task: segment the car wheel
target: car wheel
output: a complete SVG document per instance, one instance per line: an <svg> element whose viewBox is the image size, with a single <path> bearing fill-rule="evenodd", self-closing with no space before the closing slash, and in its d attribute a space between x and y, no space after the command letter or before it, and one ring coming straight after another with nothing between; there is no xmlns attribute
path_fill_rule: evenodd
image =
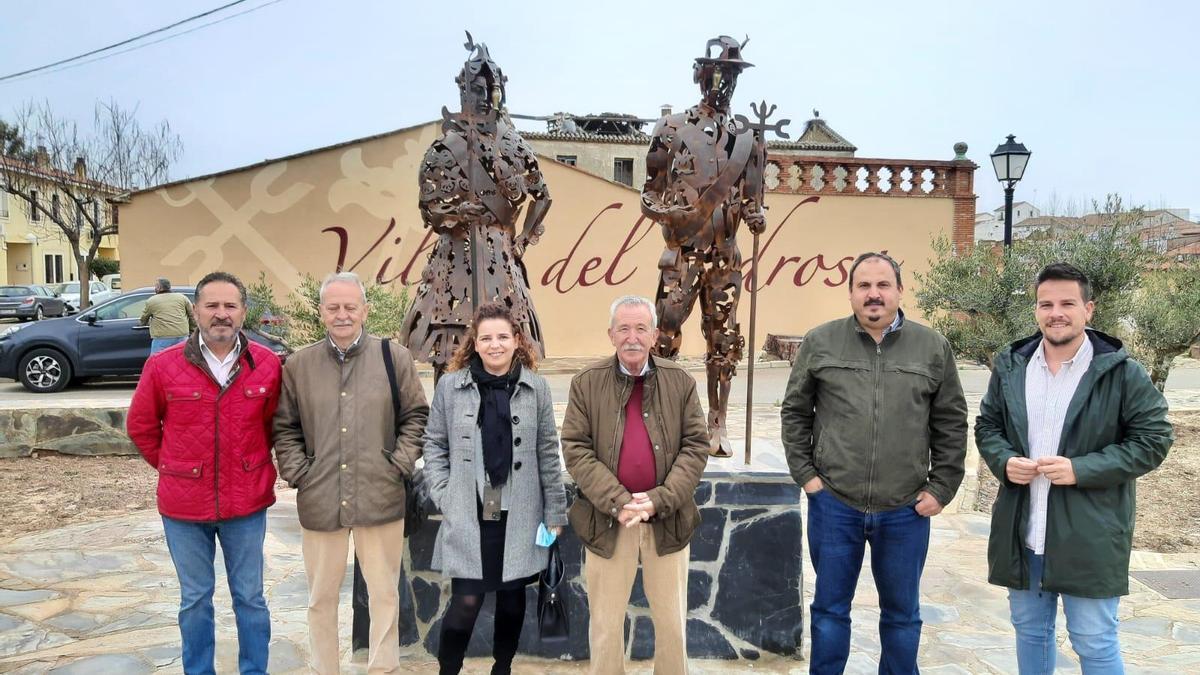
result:
<svg viewBox="0 0 1200 675"><path fill-rule="evenodd" d="M44 312L42 306L38 305L35 310L35 314L33 318L34 321L41 321L44 317Z"/></svg>
<svg viewBox="0 0 1200 675"><path fill-rule="evenodd" d="M72 368L68 359L61 353L55 350L46 348L40 348L32 351L24 356L19 363L18 372L19 381L27 389L35 393L53 393L61 391L70 383L72 376Z"/></svg>

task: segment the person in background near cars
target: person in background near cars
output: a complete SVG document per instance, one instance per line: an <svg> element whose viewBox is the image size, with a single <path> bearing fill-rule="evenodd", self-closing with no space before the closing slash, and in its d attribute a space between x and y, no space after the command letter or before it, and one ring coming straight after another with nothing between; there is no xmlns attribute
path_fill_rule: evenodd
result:
<svg viewBox="0 0 1200 675"><path fill-rule="evenodd" d="M920 582L929 546L932 518L952 501L963 478L967 436L967 407L951 346L940 333L906 318L899 306L903 290L900 265L887 254L869 252L858 256L848 271L852 315L819 325L808 332L797 354L781 408L782 440L791 475L807 496L809 553L816 575L811 613L811 674L843 673L851 649L851 608L867 544L871 550L871 567L879 599L880 673L916 673L921 629Z"/></svg>
<svg viewBox="0 0 1200 675"><path fill-rule="evenodd" d="M1128 577L1135 517L1136 479L1162 464L1174 439L1166 400L1118 339L1088 328L1094 309L1088 277L1069 263L1053 263L1037 276L1035 315L1040 332L1006 346L996 356L988 389L974 427L980 455L1001 484L993 508L988 551L989 583L1007 587L1011 618L1016 634L1017 666L1022 675L1053 674L1058 648L1055 625L1060 594L1068 632L1084 675L1124 673L1118 634L1119 597L1129 593Z"/></svg>
<svg viewBox="0 0 1200 675"><path fill-rule="evenodd" d="M157 278L155 285L155 295L146 301L144 310L140 318L139 325L148 325L151 337L151 355L183 341L192 333L196 326L192 304L185 295L171 292L171 282L165 278Z"/></svg>
<svg viewBox="0 0 1200 675"><path fill-rule="evenodd" d="M219 538L235 616L239 646L239 670L243 675L266 673L271 632L269 611L263 595L264 544L267 508L275 502L274 486L277 474L271 456L271 428L281 380L281 361L270 349L248 340L241 330L246 312L247 290L240 280L226 272L212 272L197 283L195 313L199 328L180 349L171 349L148 358L128 412L127 432L146 461L158 471L157 503L164 525L166 542L178 576L181 598L178 620L182 639L182 667L187 674L214 673L215 624L212 598L215 587L214 555Z"/></svg>
<svg viewBox="0 0 1200 675"><path fill-rule="evenodd" d="M369 596L370 624L368 673L393 673L399 670L399 585L404 547L405 478L412 477L429 408L409 351L394 340L387 345L397 380L399 402L393 401L381 338L366 334L364 326L369 310L363 285L356 274L345 272L328 275L320 289L319 314L327 330L326 337L294 353L285 365L280 403L274 421L275 450L281 476L298 491L297 508L302 530L302 551L309 591L308 620L313 672L322 675L339 672L338 607L351 534Z"/></svg>
<svg viewBox="0 0 1200 675"><path fill-rule="evenodd" d="M609 334L616 354L586 367L572 379L562 431L562 448L567 468L580 490L568 514L571 526L587 549L584 566L587 600L590 608L589 639L591 658L590 673L608 675L624 673L624 628L631 590L640 563L654 630L654 672L659 675L682 675L688 672L685 635L690 541L701 517L693 497L709 457L710 435L693 376L673 362L650 354L658 335L655 305L645 298L624 295L611 305Z"/></svg>
<svg viewBox="0 0 1200 675"><path fill-rule="evenodd" d="M438 380L424 440L425 474L433 502L444 515L434 549L433 566L451 579L451 598L442 620L438 658L441 675L459 674L486 593L496 593L492 674L508 674L517 650L526 611L526 588L548 564L547 548L537 545L539 533L557 535L568 521L552 399L547 381L536 373L536 347L523 332L517 315L503 303L486 303L478 306L465 336L448 363L448 371Z"/></svg>

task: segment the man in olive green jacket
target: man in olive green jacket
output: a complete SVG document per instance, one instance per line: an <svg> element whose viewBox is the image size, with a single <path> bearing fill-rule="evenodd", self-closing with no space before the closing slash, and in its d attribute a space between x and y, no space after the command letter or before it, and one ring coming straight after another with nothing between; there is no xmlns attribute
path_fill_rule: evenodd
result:
<svg viewBox="0 0 1200 675"><path fill-rule="evenodd" d="M370 618L368 672L397 672L399 667L398 590L404 544L405 478L410 477L422 446L422 435L429 411L409 350L392 341L389 346L400 394L395 409L380 339L366 334L364 325L368 312L364 287L353 272L330 275L321 286L319 311L328 332L327 337L294 353L285 364L280 402L274 420L274 443L280 476L298 490L296 501L302 532L302 550L309 590L308 617L313 672L322 674L339 672L338 605L351 535L369 595Z"/></svg>
<svg viewBox="0 0 1200 675"><path fill-rule="evenodd" d="M560 439L567 469L579 488L567 518L586 548L585 577L590 613L589 633L591 673L624 673L624 615L640 560L655 633L655 674L686 674L685 622L690 539L701 518L693 497L708 459L708 430L692 376L673 362L650 355L657 334L654 304L642 297L624 296L612 304L609 335L617 354L583 369L572 381Z"/></svg>
<svg viewBox="0 0 1200 675"><path fill-rule="evenodd" d="M1056 652L1055 620L1060 593L1069 633L1085 674L1122 672L1117 615L1119 596L1127 594L1135 509L1135 479L1160 465L1173 441L1165 399L1152 384L1144 369L1128 356L1119 339L1085 328L1094 308L1087 277L1069 264L1055 263L1038 274L1036 317L1041 332L1011 344L996 355L992 376L976 422L976 439L980 454L1001 483L993 509L988 552L989 582L1009 588L1010 607L1017 639L1018 664L1022 674L1054 672Z"/></svg>
<svg viewBox="0 0 1200 675"><path fill-rule="evenodd" d="M150 297L146 302L138 324L148 326L151 339L150 356L161 350L184 341L196 327L192 303L184 294L172 292L169 279L157 278L155 286L155 295Z"/></svg>
<svg viewBox="0 0 1200 675"><path fill-rule="evenodd" d="M966 405L951 348L939 333L905 318L899 307L902 290L899 265L885 254L867 253L858 257L849 270L850 298L854 315L815 327L805 337L795 361L782 406L782 439L791 474L807 495L809 552L817 578L811 609L811 673L841 673L845 668L851 644L850 608L868 542L880 602L880 672L915 673L920 636L919 586L929 542L930 519L952 500L963 477L967 430Z"/></svg>

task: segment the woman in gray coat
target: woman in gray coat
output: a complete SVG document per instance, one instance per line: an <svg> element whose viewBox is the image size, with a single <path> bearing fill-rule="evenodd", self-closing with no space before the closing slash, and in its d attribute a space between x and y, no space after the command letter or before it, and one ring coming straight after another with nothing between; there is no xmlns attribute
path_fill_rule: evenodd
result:
<svg viewBox="0 0 1200 675"><path fill-rule="evenodd" d="M536 545L539 523L556 535L566 523L566 503L551 396L547 382L535 372L536 354L506 305L491 302L478 308L469 330L437 384L424 439L425 474L432 500L444 515L434 550L433 565L451 579L451 598L442 622L438 659L441 673L458 673L485 593L496 592L493 673L509 673L525 616L526 588L547 565L547 548Z"/></svg>

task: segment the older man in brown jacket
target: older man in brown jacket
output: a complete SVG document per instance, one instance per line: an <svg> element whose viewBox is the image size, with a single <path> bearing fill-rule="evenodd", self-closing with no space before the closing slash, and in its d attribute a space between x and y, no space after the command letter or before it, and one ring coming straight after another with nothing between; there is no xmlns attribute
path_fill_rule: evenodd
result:
<svg viewBox="0 0 1200 675"><path fill-rule="evenodd" d="M617 355L587 367L573 378L561 436L566 466L580 491L569 513L569 522L587 549L585 576L590 612L590 673L624 673L623 622L640 558L645 589L655 630L655 674L686 673L685 623L690 539L701 518L693 497L707 461L709 436L693 377L671 361L649 355L657 336L654 304L644 298L626 295L612 304L609 334Z"/></svg>
<svg viewBox="0 0 1200 675"><path fill-rule="evenodd" d="M337 614L339 594L346 569L350 533L369 593L370 624L368 673L390 673L399 671L399 582L403 549L404 479L412 475L429 409L411 357L406 349L394 342L389 345L400 395L395 410L380 339L366 334L364 324L368 311L364 289L356 274L340 273L329 276L321 286L320 313L328 332L327 337L294 353L285 364L280 402L274 421L274 444L281 477L298 490L297 504L302 530L302 548L309 590L308 618L313 671L320 674L340 672Z"/></svg>

